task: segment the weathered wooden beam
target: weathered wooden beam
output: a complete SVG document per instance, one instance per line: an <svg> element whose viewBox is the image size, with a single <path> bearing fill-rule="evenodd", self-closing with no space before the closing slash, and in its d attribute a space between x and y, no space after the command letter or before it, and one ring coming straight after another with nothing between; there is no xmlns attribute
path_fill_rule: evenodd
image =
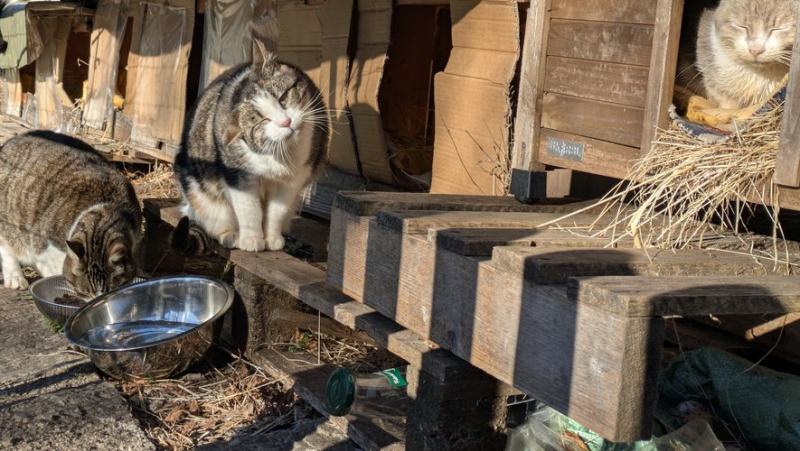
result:
<svg viewBox="0 0 800 451"><path fill-rule="evenodd" d="M791 62L782 122L774 179L775 183L791 187L800 187L800 57L793 57ZM793 52L800 52L800 32L795 32ZM798 16L796 30L800 30L800 16Z"/></svg>
<svg viewBox="0 0 800 451"><path fill-rule="evenodd" d="M665 316L678 315L682 316L707 315L788 313L800 311L800 288L796 276L766 275L745 275L743 271L736 270L734 275L713 275L716 271L712 265L696 269L706 277L624 277L616 276L585 278L570 278L567 285L570 298L596 305L600 308L630 317ZM689 272L696 272L689 268L685 269Z"/></svg>

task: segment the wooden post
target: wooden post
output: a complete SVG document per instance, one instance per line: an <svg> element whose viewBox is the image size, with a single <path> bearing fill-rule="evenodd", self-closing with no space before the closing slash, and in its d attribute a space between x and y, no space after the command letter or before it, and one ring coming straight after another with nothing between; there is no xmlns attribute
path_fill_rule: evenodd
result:
<svg viewBox="0 0 800 451"><path fill-rule="evenodd" d="M546 197L546 179L544 174L531 174L544 172L545 166L538 161L539 132L541 125L542 91L544 81L546 53L551 5L551 0L532 0L529 7L523 47L519 97L515 125L515 132L512 155L512 176L510 189L511 193L520 198Z"/></svg>
<svg viewBox="0 0 800 451"><path fill-rule="evenodd" d="M800 81L800 57L793 57L790 70L779 143L776 166L774 177L774 182L778 184L793 187L800 187L800 181L800 132L800 93L798 85ZM794 43L794 52L800 53L800 32L796 32ZM795 29L800 31L800 16Z"/></svg>
<svg viewBox="0 0 800 451"><path fill-rule="evenodd" d="M645 156L651 149L652 143L657 137L658 129L665 129L668 125L668 107L672 101L672 97L680 37L680 31L684 0L658 0L649 75L647 89L647 98L645 106L640 155Z"/></svg>

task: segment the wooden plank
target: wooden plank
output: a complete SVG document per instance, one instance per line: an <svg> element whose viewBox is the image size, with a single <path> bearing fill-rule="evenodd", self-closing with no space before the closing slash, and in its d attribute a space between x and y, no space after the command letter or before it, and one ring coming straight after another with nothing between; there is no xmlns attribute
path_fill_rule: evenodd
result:
<svg viewBox="0 0 800 451"><path fill-rule="evenodd" d="M532 205L519 202L509 196L493 196L388 192L348 191L340 191L334 201L334 207L359 216L374 216L382 209L403 210L454 211L489 212L521 212L564 213L571 212L586 206L586 203L577 202L573 199L544 199Z"/></svg>
<svg viewBox="0 0 800 451"><path fill-rule="evenodd" d="M656 19L648 85L647 90L647 100L643 122L644 129L641 134L641 156L646 155L650 151L652 144L657 138L658 129L665 130L669 124L668 109L672 102L680 36L684 0L658 0L656 12Z"/></svg>
<svg viewBox="0 0 800 451"><path fill-rule="evenodd" d="M462 228L504 228L527 229L535 228L540 224L561 218L564 213L534 213L514 212L494 213L490 216L480 212L454 212L381 210L376 217L377 224L399 232L410 234L427 234L429 229ZM571 216L562 222L561 226L586 225L593 224L597 219L596 215L583 213Z"/></svg>
<svg viewBox="0 0 800 451"><path fill-rule="evenodd" d="M429 230L428 240L436 243L438 247L466 256L491 256L494 246L509 246L551 248L573 248L580 247L601 248L609 244L609 240L605 239L580 236L565 230L557 230L474 228L455 228L443 230ZM630 247L634 246L632 240L627 240L620 244Z"/></svg>
<svg viewBox="0 0 800 451"><path fill-rule="evenodd" d="M647 25L621 24L587 21L579 21L555 19L550 21L548 37L547 55L627 64L648 67L650 66L653 41L653 27Z"/></svg>
<svg viewBox="0 0 800 451"><path fill-rule="evenodd" d="M538 131L540 127L541 107L541 92L544 81L544 61L548 40L551 4L551 0L531 0L527 18L523 45L521 73L514 142L512 153L512 168L524 171L542 171L546 168L538 162Z"/></svg>
<svg viewBox="0 0 800 451"><path fill-rule="evenodd" d="M544 86L544 90L548 92L618 104L644 108L647 92L649 70L645 67L603 62L580 60L557 57L547 57L546 74Z"/></svg>
<svg viewBox="0 0 800 451"><path fill-rule="evenodd" d="M632 163L639 155L639 149L568 133L543 128L541 138L540 147L542 151L539 156L540 161L547 164L620 179L625 178ZM584 146L582 160L561 157L547 152L547 143L550 138L555 138Z"/></svg>
<svg viewBox="0 0 800 451"><path fill-rule="evenodd" d="M318 365L315 358L301 354L290 354L271 349L263 349L254 354L255 363L293 389L298 395L324 415L327 411L325 404L325 389L328 377L335 367L331 365ZM344 432L361 447L367 450L405 450L405 436L402 424L349 415L345 417L328 416L328 421Z"/></svg>
<svg viewBox="0 0 800 451"><path fill-rule="evenodd" d="M552 7L550 14L552 18L563 19L590 20L594 21L645 24L654 25L656 18L656 0L615 0L611 6L607 0L584 0L580 1L568 0L553 0Z"/></svg>
<svg viewBox="0 0 800 451"><path fill-rule="evenodd" d="M395 188L355 175L348 174L329 166L323 175L317 180L302 191L300 195L302 202L300 207L302 212L312 214L319 217L330 219L334 199L339 191L357 191L364 192L364 190L386 192L395 192Z"/></svg>
<svg viewBox="0 0 800 451"><path fill-rule="evenodd" d="M773 179L776 184L792 187L800 187L800 57L793 57L791 62L782 122L775 172ZM795 33L793 49L800 54L800 33ZM800 28L800 15L797 20L796 28Z"/></svg>
<svg viewBox="0 0 800 451"><path fill-rule="evenodd" d="M610 104L603 102L551 93L546 93L543 99L541 125L546 128L575 134L613 143L635 147L641 145L643 122L645 112L643 108Z"/></svg>
<svg viewBox="0 0 800 451"><path fill-rule="evenodd" d="M543 248L495 247L492 258L494 265L499 269L513 275L522 276L530 283L541 284L565 284L570 277L617 276L683 276L762 275L767 273L766 269L755 263L751 257L714 254L699 250L664 251L647 255L640 249L585 249L581 248L558 250ZM627 282L639 287L639 283L628 277Z"/></svg>
<svg viewBox="0 0 800 451"><path fill-rule="evenodd" d="M569 295L573 299L594 304L610 311L628 316L670 316L674 315L689 316L697 315L756 314L800 312L800 287L795 276L749 275L730 275L726 276L687 277L620 277L572 278L567 282Z"/></svg>

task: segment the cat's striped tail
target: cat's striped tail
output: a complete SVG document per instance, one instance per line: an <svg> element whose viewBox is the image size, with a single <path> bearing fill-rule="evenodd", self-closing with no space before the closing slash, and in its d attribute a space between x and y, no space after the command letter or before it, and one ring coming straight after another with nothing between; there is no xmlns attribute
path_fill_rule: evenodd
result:
<svg viewBox="0 0 800 451"><path fill-rule="evenodd" d="M182 217L170 237L170 244L171 248L178 251L187 256L201 256L208 255L212 253L217 243L201 226L190 221L188 217Z"/></svg>

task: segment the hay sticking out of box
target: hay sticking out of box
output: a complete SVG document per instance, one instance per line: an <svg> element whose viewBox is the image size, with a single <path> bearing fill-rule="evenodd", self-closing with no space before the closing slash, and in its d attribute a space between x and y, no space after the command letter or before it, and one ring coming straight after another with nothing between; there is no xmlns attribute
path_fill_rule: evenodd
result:
<svg viewBox="0 0 800 451"><path fill-rule="evenodd" d="M771 183L775 169L783 107L779 107L751 118L745 129L739 129L731 139L711 144L704 143L673 126L661 133L651 152L631 169L627 182L622 182L601 201L606 206L600 216L613 215L611 222L601 228L596 226L592 234L596 236L611 236L613 242L632 237L637 248L681 249L691 247L695 248L737 250L775 260L773 271L782 266L787 271L796 265L790 262L787 244L780 224L777 219L780 208L779 188ZM748 233L743 220L755 207L748 199L767 206L773 228L772 239Z"/></svg>

